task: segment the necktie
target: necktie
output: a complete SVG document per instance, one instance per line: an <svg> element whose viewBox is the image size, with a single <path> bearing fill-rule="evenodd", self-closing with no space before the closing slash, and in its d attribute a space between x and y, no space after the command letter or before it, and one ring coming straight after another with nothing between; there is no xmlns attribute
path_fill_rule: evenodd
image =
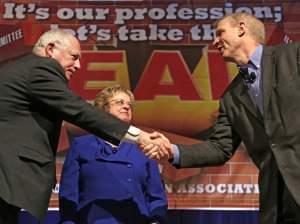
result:
<svg viewBox="0 0 300 224"><path fill-rule="evenodd" d="M239 70L239 72L247 85L248 86L248 90L253 101L258 107L258 108L262 115L263 113L263 101L261 93L259 86L259 80L256 81L257 77L255 73L256 72L248 72L248 68L246 67L240 67Z"/></svg>
<svg viewBox="0 0 300 224"><path fill-rule="evenodd" d="M240 68L239 71L243 78L247 84L253 84L255 82L256 78L256 74L253 72L249 73L248 70L248 68Z"/></svg>

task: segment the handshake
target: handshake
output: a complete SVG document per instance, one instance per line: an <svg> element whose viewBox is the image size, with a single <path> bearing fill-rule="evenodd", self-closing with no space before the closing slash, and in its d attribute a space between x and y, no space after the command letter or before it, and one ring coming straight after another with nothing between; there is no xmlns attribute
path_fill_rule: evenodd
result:
<svg viewBox="0 0 300 224"><path fill-rule="evenodd" d="M156 161L162 162L168 160L173 159L173 154L172 145L168 139L162 134L158 132L146 133L148 132L141 131L137 142L142 151L146 154L145 155L151 159L158 160Z"/></svg>

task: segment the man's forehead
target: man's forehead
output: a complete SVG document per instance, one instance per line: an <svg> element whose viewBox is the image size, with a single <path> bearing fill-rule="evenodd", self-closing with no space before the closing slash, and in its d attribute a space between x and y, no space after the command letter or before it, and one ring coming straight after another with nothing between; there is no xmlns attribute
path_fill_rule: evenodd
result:
<svg viewBox="0 0 300 224"><path fill-rule="evenodd" d="M79 59L81 56L81 49L79 41L74 37L72 39L71 37L70 43L71 47L70 45L70 51L72 54L73 55L78 55Z"/></svg>
<svg viewBox="0 0 300 224"><path fill-rule="evenodd" d="M226 27L233 27L234 23L233 22L234 20L232 18L228 17L225 18L219 21L216 27L216 29L222 29Z"/></svg>
<svg viewBox="0 0 300 224"><path fill-rule="evenodd" d="M228 17L221 19L218 23L217 25L220 26L218 25L222 25L227 24L231 22L231 19Z"/></svg>

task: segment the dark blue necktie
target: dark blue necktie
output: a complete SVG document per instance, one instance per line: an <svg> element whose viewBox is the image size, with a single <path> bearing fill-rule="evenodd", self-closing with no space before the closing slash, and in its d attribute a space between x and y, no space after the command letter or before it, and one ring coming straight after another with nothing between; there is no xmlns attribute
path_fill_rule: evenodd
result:
<svg viewBox="0 0 300 224"><path fill-rule="evenodd" d="M255 82L256 78L256 74L253 72L249 73L248 70L248 68L239 68L239 73L240 73L247 84L253 84Z"/></svg>

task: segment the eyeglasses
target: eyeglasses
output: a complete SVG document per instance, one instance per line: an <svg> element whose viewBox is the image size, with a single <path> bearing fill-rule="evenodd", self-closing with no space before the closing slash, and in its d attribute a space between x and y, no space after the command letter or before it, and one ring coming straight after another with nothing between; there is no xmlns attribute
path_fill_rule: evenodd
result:
<svg viewBox="0 0 300 224"><path fill-rule="evenodd" d="M126 105L132 109L133 108L133 104L130 102L126 102L125 100L121 99L115 99L108 102L111 103L112 103L118 106L122 106Z"/></svg>

